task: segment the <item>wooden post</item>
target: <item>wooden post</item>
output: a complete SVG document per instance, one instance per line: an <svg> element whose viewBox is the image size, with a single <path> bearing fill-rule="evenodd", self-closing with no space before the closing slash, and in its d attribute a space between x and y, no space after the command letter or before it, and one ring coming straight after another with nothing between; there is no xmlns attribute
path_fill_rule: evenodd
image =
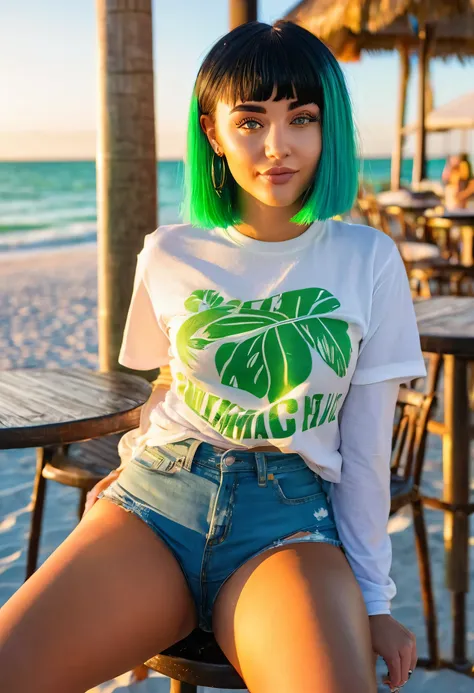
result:
<svg viewBox="0 0 474 693"><path fill-rule="evenodd" d="M400 189L401 168L405 136L402 131L405 125L406 108L407 98L407 89L410 72L409 53L408 47L403 43L398 50L400 58L400 69L399 86L398 105L395 140L392 156L391 173L391 189L395 191Z"/></svg>
<svg viewBox="0 0 474 693"><path fill-rule="evenodd" d="M152 41L152 15L151 0L96 0L98 31L99 83L99 104L97 166L98 226L99 350L100 370L105 371L121 369L117 360L132 290L137 254L142 249L144 236L157 227L157 188Z"/></svg>
<svg viewBox="0 0 474 693"><path fill-rule="evenodd" d="M416 136L416 142L414 158L412 182L415 189L426 176L426 85L428 66L431 30L428 24L426 27L420 29L419 34L420 43L419 47L418 74L418 118Z"/></svg>
<svg viewBox="0 0 474 693"><path fill-rule="evenodd" d="M443 438L443 477L444 481L443 500L451 504L467 505L469 501L470 473L469 456L469 418L470 414L467 387L467 361L460 357L444 355L444 416L446 427L446 433ZM444 522L444 535L446 562L446 586L451 591L454 632L453 645L453 658L454 664L461 667L466 664L466 594L469 590L469 517L465 509L453 512L446 512Z"/></svg>
<svg viewBox="0 0 474 693"><path fill-rule="evenodd" d="M257 0L229 0L229 21L231 30L243 24L257 20Z"/></svg>

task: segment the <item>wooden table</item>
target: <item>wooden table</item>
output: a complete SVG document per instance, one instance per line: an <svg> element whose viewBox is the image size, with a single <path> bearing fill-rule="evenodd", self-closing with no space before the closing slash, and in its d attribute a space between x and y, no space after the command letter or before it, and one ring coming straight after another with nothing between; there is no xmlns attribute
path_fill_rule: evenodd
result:
<svg viewBox="0 0 474 693"><path fill-rule="evenodd" d="M416 301L415 308L423 351L442 354L444 358L444 420L440 431L443 436L443 500L424 497L424 504L445 511L444 532L446 555L446 584L452 595L452 608L454 624L453 660L447 664L464 673L474 674L473 668L466 655L466 594L469 590L469 562L468 557L469 535L469 515L474 512L474 503L470 502L470 411L468 393L468 361L474 361L474 298L454 297L448 296Z"/></svg>
<svg viewBox="0 0 474 693"><path fill-rule="evenodd" d="M436 214L435 210L426 210L425 217L432 217L449 220L456 223L460 228L462 245L460 257L461 264L465 266L472 266L474 263L473 243L474 239L474 209L453 209L451 210L445 209L441 212Z"/></svg>
<svg viewBox="0 0 474 693"><path fill-rule="evenodd" d="M378 194L376 197L377 202L383 207L399 207L408 213L415 214L413 213L421 214L427 210L440 205L440 199L436 194L431 195L419 196L415 194L410 194L410 191L404 190L398 191L386 191Z"/></svg>
<svg viewBox="0 0 474 693"><path fill-rule="evenodd" d="M62 445L129 430L139 425L141 407L151 395L151 385L145 380L135 375L118 372L101 373L89 370L69 369L32 369L0 371L0 449L37 447L37 462L33 496L35 511L32 515L31 532L39 534L41 528L38 520L42 515L45 490L45 481L42 472L56 445ZM38 555L33 551L27 560L27 575L31 574Z"/></svg>

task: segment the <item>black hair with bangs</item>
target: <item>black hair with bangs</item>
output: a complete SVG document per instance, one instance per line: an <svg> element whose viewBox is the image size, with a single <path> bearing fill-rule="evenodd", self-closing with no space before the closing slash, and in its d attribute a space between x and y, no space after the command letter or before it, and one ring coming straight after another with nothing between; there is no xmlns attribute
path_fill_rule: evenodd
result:
<svg viewBox="0 0 474 693"><path fill-rule="evenodd" d="M275 92L275 100L296 99L302 104L314 103L320 107L322 126L322 152L314 180L305 197L306 203L291 221L298 224L307 224L343 213L352 207L357 192L358 170L355 133L350 100L342 71L329 49L311 33L292 22L278 21L273 26L258 22L253 22L239 26L216 42L203 61L196 79L189 113L184 212L193 225L203 228L226 227L241 221L237 206L236 183L229 171L224 189L217 195L212 182L212 162L215 154L200 124L200 117L204 114L213 116L218 102L223 101L232 106L240 102L269 100Z"/></svg>

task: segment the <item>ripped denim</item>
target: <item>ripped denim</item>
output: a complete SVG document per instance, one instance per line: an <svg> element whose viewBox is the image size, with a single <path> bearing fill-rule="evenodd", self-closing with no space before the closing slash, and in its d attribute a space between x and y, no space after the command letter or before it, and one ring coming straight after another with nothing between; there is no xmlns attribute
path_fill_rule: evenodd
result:
<svg viewBox="0 0 474 693"><path fill-rule="evenodd" d="M237 569L251 558L271 548L298 542L322 542L341 547L329 498L331 484L309 468L298 454L291 453L226 450L192 438L181 441L147 448L128 464L117 480L100 495L136 514L165 542L178 560L195 601L199 617L199 628L212 632L212 609L219 591L225 582Z"/></svg>

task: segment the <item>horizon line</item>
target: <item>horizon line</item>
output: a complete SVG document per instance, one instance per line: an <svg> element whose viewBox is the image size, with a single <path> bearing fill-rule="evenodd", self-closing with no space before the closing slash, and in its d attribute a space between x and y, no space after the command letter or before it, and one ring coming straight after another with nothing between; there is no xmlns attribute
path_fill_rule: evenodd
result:
<svg viewBox="0 0 474 693"><path fill-rule="evenodd" d="M0 155L0 163L71 163L96 163L96 158L78 158L74 157L70 158L38 158L34 159L22 158L2 158ZM391 160L392 156L390 152L386 154L377 154L357 157L360 160ZM184 158L180 157L168 157L158 157L156 160L157 163L162 162L184 162ZM446 159L446 156L433 156L431 157L427 157L427 161L434 161ZM402 157L402 161L413 161L413 155Z"/></svg>

